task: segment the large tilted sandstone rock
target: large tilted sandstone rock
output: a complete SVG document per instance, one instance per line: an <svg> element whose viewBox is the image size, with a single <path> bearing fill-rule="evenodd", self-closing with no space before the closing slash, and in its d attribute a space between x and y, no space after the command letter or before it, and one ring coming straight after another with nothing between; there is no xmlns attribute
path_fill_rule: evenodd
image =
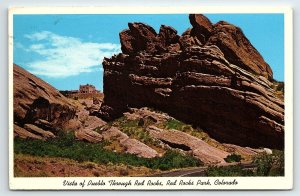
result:
<svg viewBox="0 0 300 196"><path fill-rule="evenodd" d="M47 83L33 75L28 72L22 68L15 64L13 66L13 87L14 87L13 91L14 101L13 99L14 113L14 121L22 125L26 123L34 124L38 119L45 120L50 123L56 127L60 127L69 120L74 118L76 110L75 106L71 103L57 90L53 87Z"/></svg>
<svg viewBox="0 0 300 196"><path fill-rule="evenodd" d="M265 62L263 58L257 50L253 46L243 33L240 28L228 23L224 21L221 21L213 25L206 17L200 14L190 14L190 21L193 27L189 35L197 37L203 44L208 45L216 45L223 52L225 57L229 62L238 66L250 72L265 76L266 78L271 79L273 78L273 74L271 69L269 65Z"/></svg>
<svg viewBox="0 0 300 196"><path fill-rule="evenodd" d="M81 129L76 131L75 132L75 136L78 140L87 141L91 143L97 143L102 141L103 137L102 135L90 129Z"/></svg>
<svg viewBox="0 0 300 196"><path fill-rule="evenodd" d="M113 126L106 130L102 133L104 139L108 140L109 141L116 140L121 146L125 148L125 152L127 153L134 154L140 157L149 158L153 158L159 156L159 155L156 150L155 150L143 143L135 139L129 138L128 135L127 135L121 131L116 127Z"/></svg>
<svg viewBox="0 0 300 196"><path fill-rule="evenodd" d="M83 124L80 125L83 126L77 129L79 130L75 131L75 137L79 140L87 141L93 143L97 143L102 141L103 137L103 136L95 131L95 129L97 129L107 124L106 123L106 122L95 116L87 116Z"/></svg>
<svg viewBox="0 0 300 196"><path fill-rule="evenodd" d="M14 132L15 136L17 136L21 138L26 139L30 138L31 139L36 139L43 140L45 139L41 136L31 132L15 124L14 125Z"/></svg>
<svg viewBox="0 0 300 196"><path fill-rule="evenodd" d="M148 130L151 136L162 141L162 142L167 144L171 147L175 148L184 149L184 151L191 151L193 155L194 156L201 160L203 163L208 164L214 164L225 163L224 157L225 158L229 155L231 155L229 153L211 146L202 140L181 131L175 130L166 130L158 128L154 126L150 126L149 125Z"/></svg>
<svg viewBox="0 0 300 196"><path fill-rule="evenodd" d="M237 144L242 146L280 148L284 147L284 102L276 96L272 87L272 70L238 27L224 22L220 22L212 25L208 19L201 15L189 15L193 28L189 29L181 36L173 35L177 31L169 27L163 26L158 34L150 27L142 23L129 23L129 30L121 31L120 36L123 53L116 55L109 59L105 58L103 62L104 72L104 90L105 96L104 101L98 115L109 120L119 117L130 108L151 107L168 113L178 119L201 127L216 139L222 142Z"/></svg>
<svg viewBox="0 0 300 196"><path fill-rule="evenodd" d="M26 124L25 123L24 128L32 133L40 136L45 139L54 138L55 138L55 136L52 132L44 130L34 125L30 124Z"/></svg>

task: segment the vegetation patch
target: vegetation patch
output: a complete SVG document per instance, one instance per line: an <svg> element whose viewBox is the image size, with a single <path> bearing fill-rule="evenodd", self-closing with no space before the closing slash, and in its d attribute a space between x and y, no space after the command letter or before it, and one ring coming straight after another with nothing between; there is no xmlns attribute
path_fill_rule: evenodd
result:
<svg viewBox="0 0 300 196"><path fill-rule="evenodd" d="M138 140L142 142L152 148L161 153L162 153L166 152L162 148L159 141L156 139L151 137L149 133L146 129L146 127L154 123L155 122L150 120L152 119L136 120L129 120L125 118L127 117L121 117L113 122L112 125L118 127L119 129L130 137Z"/></svg>
<svg viewBox="0 0 300 196"><path fill-rule="evenodd" d="M273 150L273 154L269 154L263 153L258 155L254 158L253 165L256 167L250 168L246 168L242 165L227 166L221 167L209 167L206 171L206 175L209 176L284 176L284 152L282 151L277 150Z"/></svg>
<svg viewBox="0 0 300 196"><path fill-rule="evenodd" d="M272 154L268 154L264 153L257 155L254 159L254 163L257 164L257 175L260 176L284 176L284 152L279 150L272 150L273 153Z"/></svg>
<svg viewBox="0 0 300 196"><path fill-rule="evenodd" d="M105 164L109 163L116 164L122 164L134 166L144 166L152 169L169 170L175 168L193 167L200 166L201 162L195 158L189 155L183 155L178 152L169 150L162 157L150 158L142 158L135 155L130 154L126 153L122 154L103 148L107 145L105 141L100 143L95 144L89 143L82 141L78 141L74 138L74 134L70 133L65 133L61 132L59 136L56 138L45 141L28 139L15 138L14 143L14 149L15 153L20 154L27 154L31 155L45 157L43 156L52 157L60 157L72 159L81 162L87 161L94 162L100 164Z"/></svg>
<svg viewBox="0 0 300 196"><path fill-rule="evenodd" d="M115 165L110 163L106 164L99 164L91 162L84 162L80 163L74 160L65 158L53 157L42 157L29 155L19 154L14 154L14 176L17 177L83 177L116 176L141 176L157 174L162 172L159 170L154 170L149 168L143 167L136 167L128 165L120 164Z"/></svg>
<svg viewBox="0 0 300 196"><path fill-rule="evenodd" d="M273 78L273 82L271 87L274 89L275 93L276 96L283 100L284 98L284 90L285 92L284 87L284 82L277 81L274 79Z"/></svg>
<svg viewBox="0 0 300 196"><path fill-rule="evenodd" d="M220 143L213 139L202 129L198 127L194 128L192 125L186 124L183 122L179 121L175 119L169 119L169 120L164 123L166 124L160 125L161 128L166 129L175 129L179 131L181 131L198 138L204 141L208 144L212 146L221 150L225 150L226 152L226 148Z"/></svg>
<svg viewBox="0 0 300 196"><path fill-rule="evenodd" d="M234 154L230 154L232 155L228 155L225 159L224 157L224 160L229 163L234 162L240 162L242 159L241 155Z"/></svg>
<svg viewBox="0 0 300 196"><path fill-rule="evenodd" d="M183 127L187 125L186 124L178 120L174 119L170 118L172 119L169 119L166 123L165 128L167 129L171 129L182 130Z"/></svg>

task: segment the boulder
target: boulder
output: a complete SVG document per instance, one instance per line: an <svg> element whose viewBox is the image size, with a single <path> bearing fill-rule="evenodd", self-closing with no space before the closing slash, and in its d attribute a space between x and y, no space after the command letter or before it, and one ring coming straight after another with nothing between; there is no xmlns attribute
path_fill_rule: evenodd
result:
<svg viewBox="0 0 300 196"><path fill-rule="evenodd" d="M205 164L216 164L225 163L224 157L225 159L229 154L229 153L211 146L205 142L200 139L190 135L181 131L174 130L166 130L158 128L154 126L150 126L149 125L148 130L151 136L162 141L164 143L170 146L171 148L175 148L180 149L184 151L191 151L193 155L199 159Z"/></svg>
<svg viewBox="0 0 300 196"><path fill-rule="evenodd" d="M128 23L129 29L123 30L125 31L120 32L119 36L121 41L121 49L124 54L132 54L144 51L146 51L149 53L159 53L169 51L176 51L180 49L178 41L179 41L179 37L176 30L170 26L162 25L158 34L156 32L152 27L146 24L142 23Z"/></svg>
<svg viewBox="0 0 300 196"><path fill-rule="evenodd" d="M40 119L39 119L35 121L34 124L35 125L43 129L49 130L53 131L51 130L55 130L54 129L53 125L46 120Z"/></svg>
<svg viewBox="0 0 300 196"><path fill-rule="evenodd" d="M212 23L211 22L208 18L201 14L190 14L189 16L190 22L193 27L193 28L191 31L191 35L195 36L200 40L203 42L207 41L207 40L211 34L214 28Z"/></svg>
<svg viewBox="0 0 300 196"><path fill-rule="evenodd" d="M83 128L83 124L77 119L76 118L72 119L68 121L63 124L64 130L65 131L75 131Z"/></svg>
<svg viewBox="0 0 300 196"><path fill-rule="evenodd" d="M154 29L150 26L143 23L128 23L129 30L125 30L120 33L121 43L121 48L124 53L127 54L133 53L141 51L146 50L153 53L158 51L159 50L163 50L163 46L158 37L157 38L157 34Z"/></svg>
<svg viewBox="0 0 300 196"><path fill-rule="evenodd" d="M116 127L113 126L103 132L102 134L104 139L106 140L110 140L115 139L119 141L120 142L122 142L128 139L129 138L126 134L121 131Z"/></svg>
<svg viewBox="0 0 300 196"><path fill-rule="evenodd" d="M99 118L95 116L88 116L87 120L84 123L84 127L89 129L93 130L97 128L99 128L107 124L106 122Z"/></svg>
<svg viewBox="0 0 300 196"><path fill-rule="evenodd" d="M133 36L131 35L131 31L127 29L128 30L125 30L121 32L120 32L119 36L121 41L121 50L126 54L133 53L135 49L134 48L134 40L135 40Z"/></svg>
<svg viewBox="0 0 300 196"><path fill-rule="evenodd" d="M75 131L75 137L79 140L87 141L91 143L96 143L101 142L103 138L102 135L96 132L91 130L92 129L80 129L82 130Z"/></svg>
<svg viewBox="0 0 300 196"><path fill-rule="evenodd" d="M36 135L38 135L45 139L54 138L55 138L55 136L52 132L48 131L46 131L34 125L30 124L25 124L24 126L24 130L25 129L30 132Z"/></svg>
<svg viewBox="0 0 300 196"><path fill-rule="evenodd" d="M137 155L138 157L151 158L157 157L158 155L157 151L151 148L145 144L135 139L128 139L121 143L121 145L126 148L125 152L128 153Z"/></svg>
<svg viewBox="0 0 300 196"><path fill-rule="evenodd" d="M181 36L177 35L177 30L176 30L172 27L164 25L161 25L160 30L158 35L162 42L162 45L165 47L169 46L169 45L178 43L179 39L179 37Z"/></svg>
<svg viewBox="0 0 300 196"><path fill-rule="evenodd" d="M116 140L121 146L125 148L125 152L127 153L134 154L140 157L149 158L153 158L158 156L158 152L145 144L135 139L130 138L124 133L117 128L113 126L111 127L103 132L102 134L104 139L107 140L111 141L112 140Z"/></svg>
<svg viewBox="0 0 300 196"><path fill-rule="evenodd" d="M14 125L14 130L15 136L17 136L24 139L29 139L27 138L36 139L43 140L44 138L42 136L32 133L29 131L15 124Z"/></svg>

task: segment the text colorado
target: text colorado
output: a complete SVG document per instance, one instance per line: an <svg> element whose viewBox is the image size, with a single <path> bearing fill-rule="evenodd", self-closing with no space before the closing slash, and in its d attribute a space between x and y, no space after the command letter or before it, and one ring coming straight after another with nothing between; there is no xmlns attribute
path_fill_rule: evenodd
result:
<svg viewBox="0 0 300 196"><path fill-rule="evenodd" d="M214 181L214 184L217 185L237 185L238 183L236 179L232 180L230 180L218 179Z"/></svg>

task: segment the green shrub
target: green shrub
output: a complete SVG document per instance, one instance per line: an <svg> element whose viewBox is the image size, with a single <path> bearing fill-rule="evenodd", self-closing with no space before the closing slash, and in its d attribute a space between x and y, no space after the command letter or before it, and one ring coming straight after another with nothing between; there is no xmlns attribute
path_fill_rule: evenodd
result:
<svg viewBox="0 0 300 196"><path fill-rule="evenodd" d="M182 130L182 127L186 125L187 124L185 124L182 122L175 119L169 119L166 123L166 129L171 129Z"/></svg>
<svg viewBox="0 0 300 196"><path fill-rule="evenodd" d="M128 121L123 121L121 124L121 128L135 128L139 126L138 123L139 125L139 121L137 120L126 120Z"/></svg>
<svg viewBox="0 0 300 196"><path fill-rule="evenodd" d="M244 169L242 165L227 166L221 167L209 167L206 171L206 175L209 176L284 176L284 152L282 151L277 150L273 150L273 154L265 154L267 153L258 154L254 159L253 164L257 166L251 169Z"/></svg>
<svg viewBox="0 0 300 196"><path fill-rule="evenodd" d="M107 144L107 140L100 143L94 144L82 141L77 141L72 133L65 133L61 132L59 137L45 141L28 139L15 138L14 143L14 149L15 153L29 154L32 155L39 156L60 157L72 159L80 162L87 161L103 164L108 164L109 162L113 164L122 164L136 166L145 166L149 168L156 169L168 170L174 168L193 167L202 165L200 161L191 156L183 155L175 151L167 151L162 157L150 158L152 159L138 157L134 155L126 153L122 154L111 151L104 148Z"/></svg>
<svg viewBox="0 0 300 196"><path fill-rule="evenodd" d="M224 157L224 160L229 163L234 162L240 162L242 159L241 155L234 154L230 154L232 155L228 155L225 159Z"/></svg>
<svg viewBox="0 0 300 196"><path fill-rule="evenodd" d="M160 146L157 140L151 137L146 129L147 126L154 123L154 120L150 119L152 118L147 118L143 120L129 120L124 117L122 117L113 122L115 123L114 126L118 126L122 132L123 132L129 136L135 138L144 143L147 145L153 145L158 147Z"/></svg>
<svg viewBox="0 0 300 196"><path fill-rule="evenodd" d="M254 162L256 165L257 163L257 175L260 176L283 176L284 174L284 152L282 151L277 150L273 150L273 154L269 154L263 153L255 157Z"/></svg>
<svg viewBox="0 0 300 196"><path fill-rule="evenodd" d="M208 169L206 171L206 176L216 177L221 176L253 176L255 175L254 171L250 170L243 170L243 168L239 165L233 165L235 166L218 167L214 166L212 167L208 167Z"/></svg>

